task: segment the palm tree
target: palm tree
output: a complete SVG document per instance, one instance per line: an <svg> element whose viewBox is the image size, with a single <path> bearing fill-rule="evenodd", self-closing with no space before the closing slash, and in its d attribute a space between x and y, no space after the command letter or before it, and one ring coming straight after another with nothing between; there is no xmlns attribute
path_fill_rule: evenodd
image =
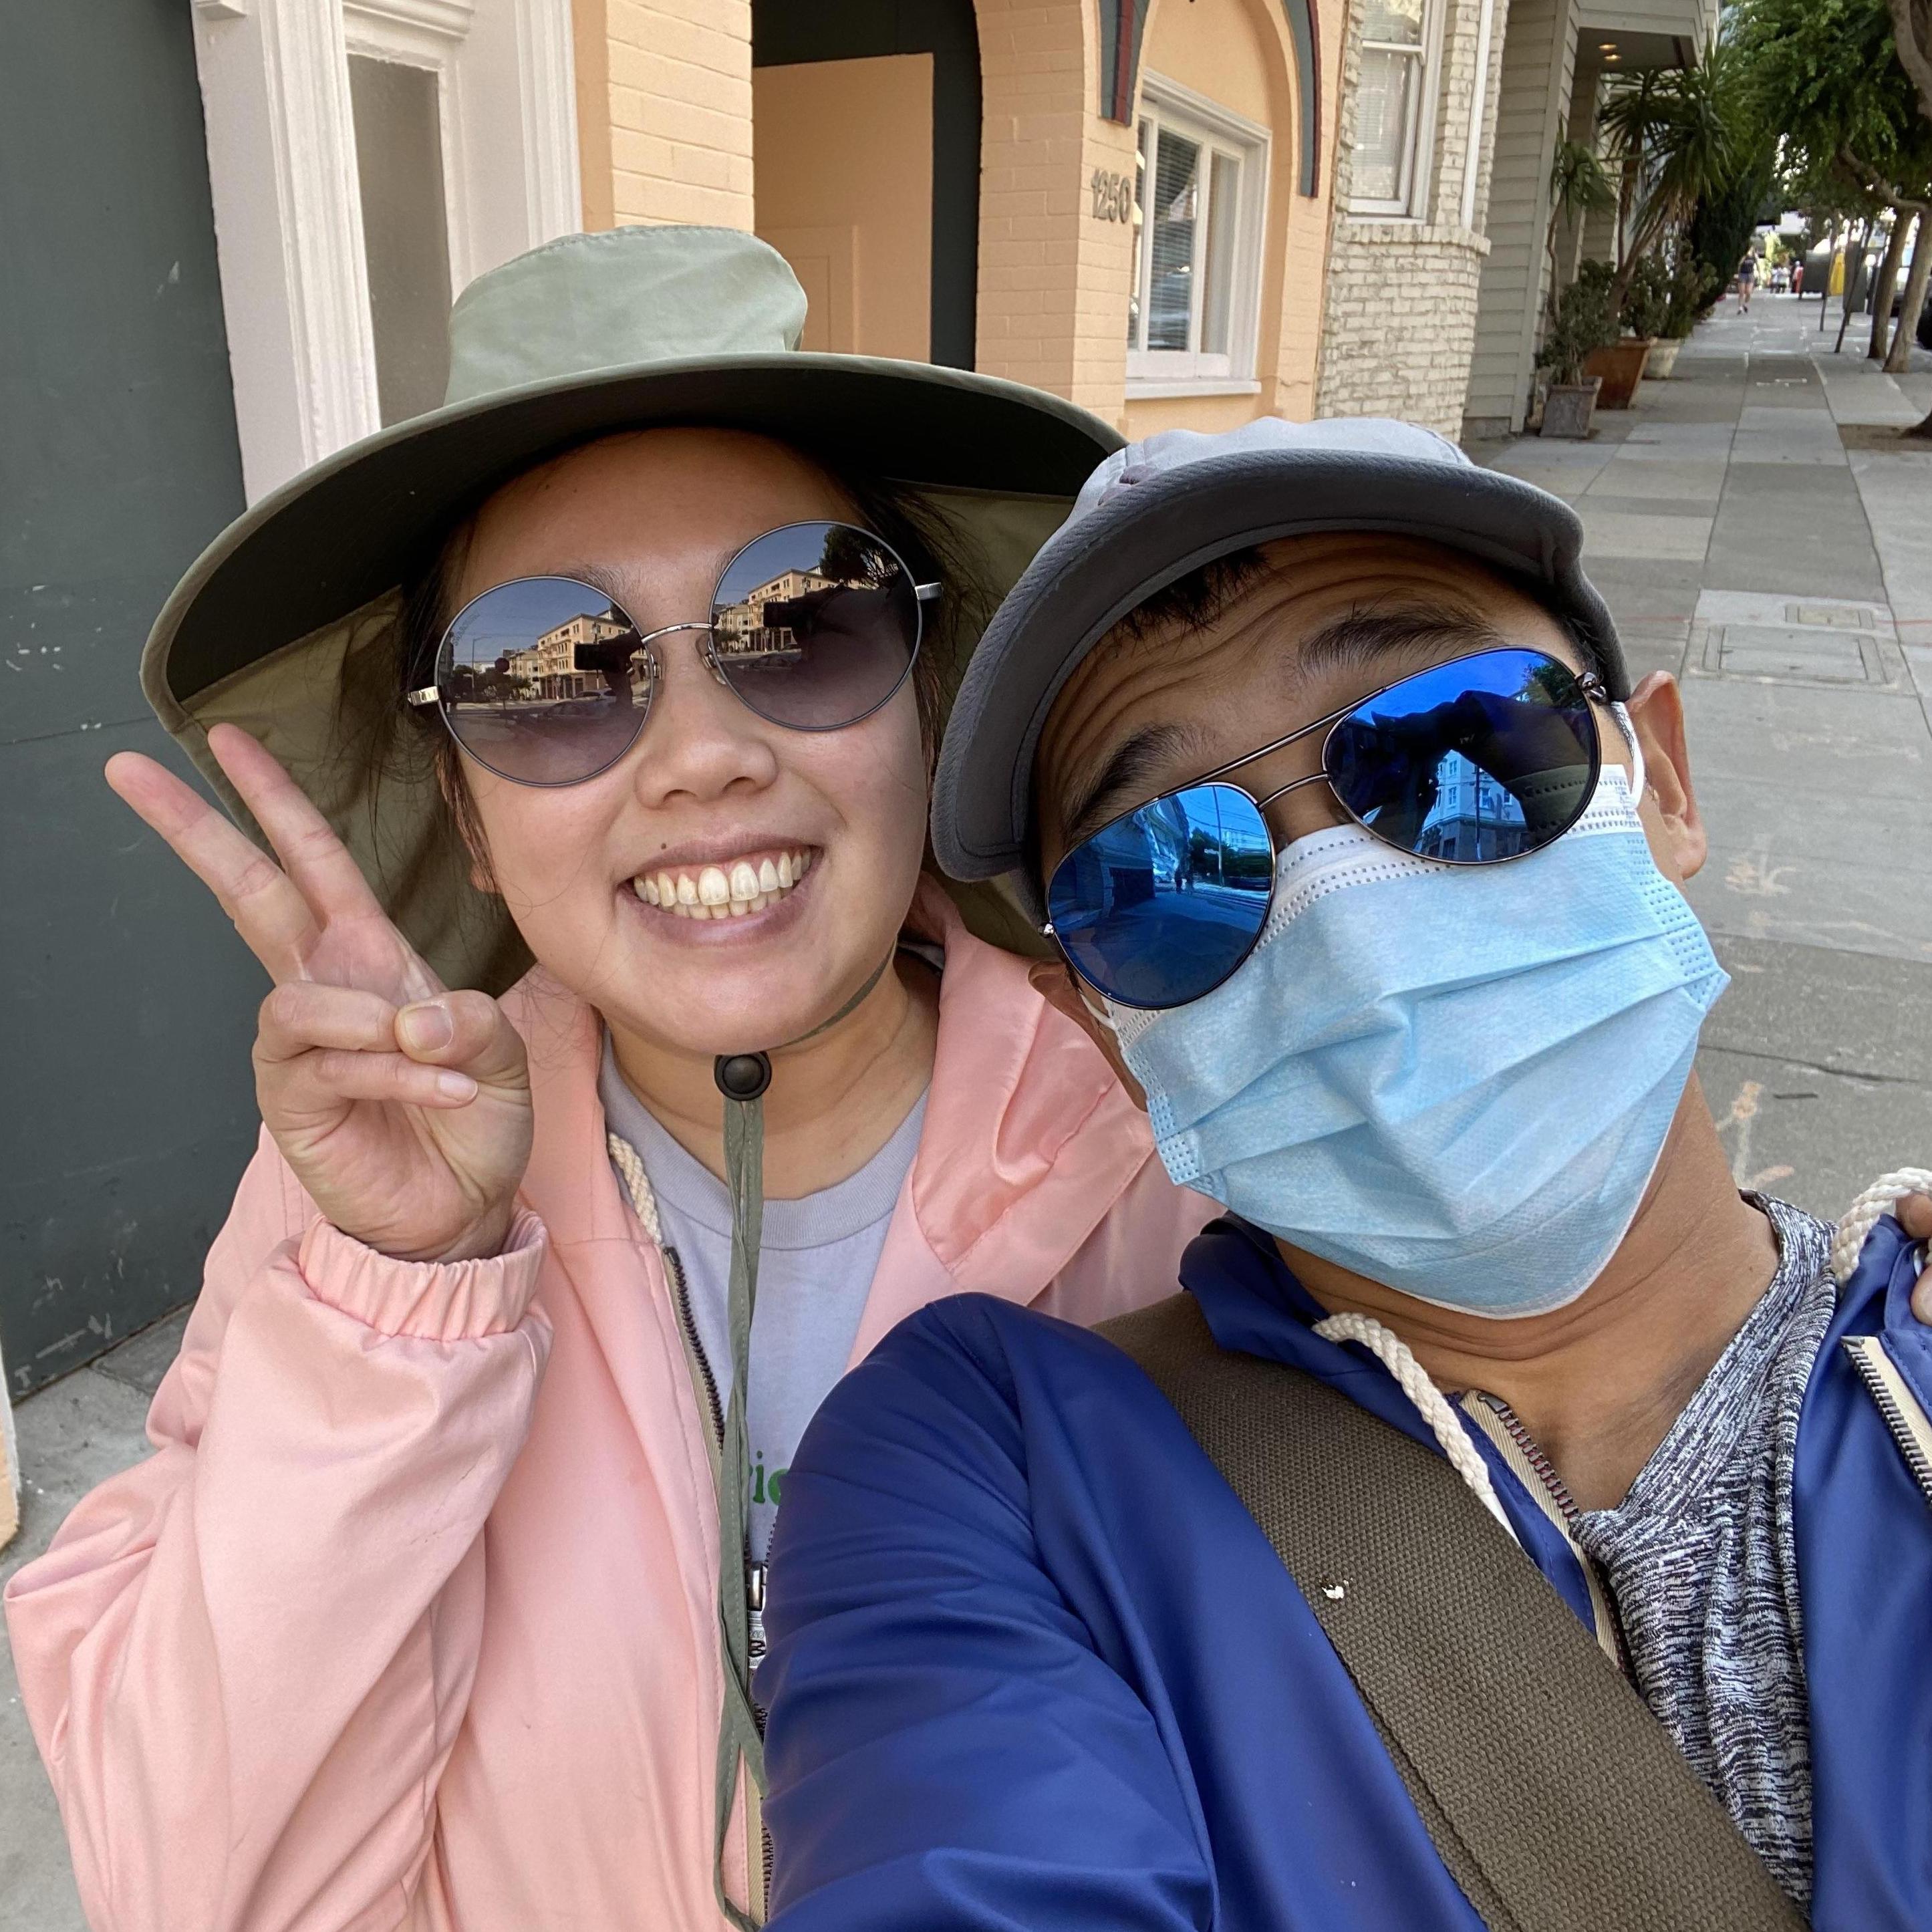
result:
<svg viewBox="0 0 1932 1932"><path fill-rule="evenodd" d="M1598 127L1618 178L1618 249L1611 297L1619 310L1638 262L1688 223L1700 197L1724 184L1732 175L1738 156L1742 79L1734 49L1714 42L1690 66L1618 76L1609 83Z"/></svg>

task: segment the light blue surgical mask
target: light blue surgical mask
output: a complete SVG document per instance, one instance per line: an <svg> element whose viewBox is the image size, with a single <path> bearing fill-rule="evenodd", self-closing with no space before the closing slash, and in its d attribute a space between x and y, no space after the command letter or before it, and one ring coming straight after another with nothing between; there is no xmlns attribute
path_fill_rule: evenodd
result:
<svg viewBox="0 0 1932 1932"><path fill-rule="evenodd" d="M1628 1230L1655 1166L1689 1075L1702 1018L1727 982L1689 904L1653 864L1624 772L1610 766L1579 824L1541 852L1508 863L1460 867L1401 854L1352 824L1298 839L1280 854L1268 927L1234 976L1199 1001L1156 1012L1109 1005L1125 1061L1145 1090L1160 1156L1174 1180L1206 1192L1290 1244L1423 1301L1490 1317L1522 1317L1564 1306L1598 1275Z"/></svg>

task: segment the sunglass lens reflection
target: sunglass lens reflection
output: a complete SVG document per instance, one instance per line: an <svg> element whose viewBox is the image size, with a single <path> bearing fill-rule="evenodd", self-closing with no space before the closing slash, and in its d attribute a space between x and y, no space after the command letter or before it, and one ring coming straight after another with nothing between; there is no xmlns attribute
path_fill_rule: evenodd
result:
<svg viewBox="0 0 1932 1932"><path fill-rule="evenodd" d="M634 623L606 595L573 578L543 576L514 581L485 591L460 612L446 633L436 678L451 730L465 749L492 771L525 784L569 784L592 776L623 755L641 728L650 695L650 672Z"/></svg>
<svg viewBox="0 0 1932 1932"><path fill-rule="evenodd" d="M1598 742L1586 698L1575 672L1540 652L1504 650L1475 654L1404 680L1339 721L1328 738L1324 764L1336 797L1361 824L1391 845L1419 856L1468 864L1510 859L1541 848L1574 824L1588 802L1599 766Z"/></svg>
<svg viewBox="0 0 1932 1932"><path fill-rule="evenodd" d="M914 584L902 564L879 539L850 525L829 523L790 526L757 538L732 560L719 584L712 621L716 660L731 687L751 709L771 722L800 729L830 730L858 722L891 698L910 668L919 638L919 608Z"/></svg>
<svg viewBox="0 0 1932 1932"><path fill-rule="evenodd" d="M1268 916L1274 854L1266 824L1254 800L1234 786L1207 784L1166 795L1114 822L1072 850L1057 867L1048 891L1048 913L1059 941L1084 978L1124 1005L1160 1008L1200 998L1228 978L1252 949Z"/></svg>

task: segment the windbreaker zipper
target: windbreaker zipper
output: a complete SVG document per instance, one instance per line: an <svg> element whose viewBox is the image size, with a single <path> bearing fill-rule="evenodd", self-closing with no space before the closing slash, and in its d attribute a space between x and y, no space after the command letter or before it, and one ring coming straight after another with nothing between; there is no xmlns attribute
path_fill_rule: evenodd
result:
<svg viewBox="0 0 1932 1932"><path fill-rule="evenodd" d="M1910 1472L1928 1502L1932 1504L1932 1426L1884 1349L1881 1339L1874 1334L1843 1337L1844 1348L1889 1431Z"/></svg>
<svg viewBox="0 0 1932 1932"><path fill-rule="evenodd" d="M724 1416L716 1383L698 1334L692 1309L688 1283L676 1249L666 1244L661 1247L672 1293L674 1306L690 1360L696 1370L706 1408L714 1445L722 1454L724 1440Z"/></svg>
<svg viewBox="0 0 1932 1932"><path fill-rule="evenodd" d="M1593 1558L1576 1538L1575 1526L1582 1511L1552 1462L1508 1402L1486 1391L1474 1390L1466 1399L1491 1416L1549 1500L1582 1571L1599 1624L1598 1642L1619 1671L1628 1678L1630 1673L1628 1648L1618 1606Z"/></svg>
<svg viewBox="0 0 1932 1932"><path fill-rule="evenodd" d="M1541 1483L1571 1529L1581 1511L1556 1468L1511 1406L1502 1399L1484 1393L1479 1397L1495 1415Z"/></svg>

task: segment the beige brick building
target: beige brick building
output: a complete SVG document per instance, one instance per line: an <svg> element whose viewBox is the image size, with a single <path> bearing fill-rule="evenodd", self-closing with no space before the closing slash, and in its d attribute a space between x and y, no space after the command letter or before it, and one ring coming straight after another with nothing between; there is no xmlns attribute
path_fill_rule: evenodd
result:
<svg viewBox="0 0 1932 1932"><path fill-rule="evenodd" d="M1528 407L1547 284L1548 173L1559 138L1592 139L1602 83L1607 74L1687 61L1715 28L1715 0L1349 0L1341 79L1334 224L1330 250L1316 408L1320 413L1403 415L1454 435L1495 436L1522 428ZM1577 237L1562 252L1574 265Z"/></svg>
<svg viewBox="0 0 1932 1932"><path fill-rule="evenodd" d="M1342 36L1316 16L1322 0L907 0L889 10L831 0L572 0L577 131L585 224L706 221L756 230L790 260L811 298L807 346L940 360L1034 383L1079 401L1135 435L1168 425L1228 427L1262 413L1313 412Z"/></svg>

